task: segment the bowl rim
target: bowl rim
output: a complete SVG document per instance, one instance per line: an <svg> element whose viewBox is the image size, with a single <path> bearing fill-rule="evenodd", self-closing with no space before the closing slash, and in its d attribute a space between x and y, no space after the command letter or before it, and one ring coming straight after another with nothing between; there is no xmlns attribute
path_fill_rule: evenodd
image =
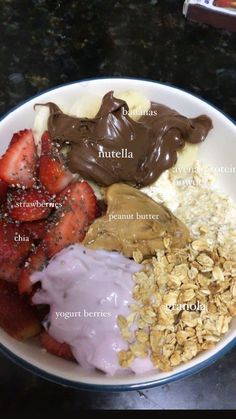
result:
<svg viewBox="0 0 236 419"><path fill-rule="evenodd" d="M79 84L85 82L89 82L103 80L118 80L116 81L126 80L137 81L160 85L163 86L180 91L201 101L213 108L217 111L223 115L234 125L236 125L236 120L221 109L209 101L205 99L201 96L191 92L187 89L180 88L168 82L161 82L151 79L131 77L115 76L114 77L110 76L109 77L103 76L105 77L99 77L83 78L76 81L69 82L60 84L56 86L43 90L31 96L27 99L20 101L16 106L12 107L0 117L0 123L8 116L16 110L22 106L42 95L43 95L57 89L67 87L72 85Z"/></svg>
<svg viewBox="0 0 236 419"><path fill-rule="evenodd" d="M114 392L142 390L159 386L179 380L197 373L211 365L236 346L236 336L225 346L210 357L199 363L189 368L171 375L171 376L158 379L153 379L146 382L123 384L98 384L86 383L63 378L61 376L54 374L48 372L23 359L10 350L0 342L0 352L16 364L30 372L31 372L42 378L52 382L77 389L96 391L110 391ZM187 90L175 86L167 82L159 82L155 80L143 78L127 77L117 76L115 77L99 77L85 78L75 81L61 84L39 92L27 99L20 102L0 117L0 124L8 116L19 108L42 95L53 91L62 88L76 84L101 80L114 81L130 80L159 85L175 89L201 101L214 109L224 116L228 121L234 125L236 125L236 121L215 105L199 96Z"/></svg>
<svg viewBox="0 0 236 419"><path fill-rule="evenodd" d="M198 364L186 369L185 370L174 374L169 377L158 379L154 379L150 381L131 384L98 384L86 383L63 378L58 375L50 373L38 367L31 363L24 360L16 355L2 344L0 344L0 352L10 360L14 362L15 364L36 375L51 382L76 389L104 392L113 392L132 391L143 390L156 387L174 382L197 373L213 364L236 346L236 337L215 354Z"/></svg>

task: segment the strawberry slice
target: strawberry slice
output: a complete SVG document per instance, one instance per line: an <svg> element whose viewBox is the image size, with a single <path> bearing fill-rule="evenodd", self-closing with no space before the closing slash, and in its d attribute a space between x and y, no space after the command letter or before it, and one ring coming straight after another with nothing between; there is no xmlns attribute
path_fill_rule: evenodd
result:
<svg viewBox="0 0 236 419"><path fill-rule="evenodd" d="M36 335L40 333L41 327L40 323L36 314L36 310L27 303L23 298L18 295L16 284L11 284L5 281L0 280L0 327L13 337L19 340L23 340Z"/></svg>
<svg viewBox="0 0 236 419"><path fill-rule="evenodd" d="M16 184L22 187L29 188L33 186L34 182L34 176L36 164L36 149L32 132L29 128L14 134L10 144L7 150L0 160L0 178L5 181L8 185L15 186Z"/></svg>
<svg viewBox="0 0 236 419"><path fill-rule="evenodd" d="M41 156L40 159L39 174L39 178L42 184L43 184L50 194L56 194L60 192L72 181L73 177L72 173L65 169L61 161L57 158L53 158L49 156Z"/></svg>
<svg viewBox="0 0 236 419"><path fill-rule="evenodd" d="M1 262L0 267L0 280L4 280L8 282L18 283L17 282L21 273L21 268L14 265L9 264L9 261Z"/></svg>
<svg viewBox="0 0 236 419"><path fill-rule="evenodd" d="M42 153L40 158L39 169L39 178L41 182L45 187L50 194L57 194L63 190L72 180L74 176L71 172L64 167L63 163L62 158L57 149L53 144L51 140L48 132L45 132L42 137L41 141L42 147Z"/></svg>
<svg viewBox="0 0 236 419"><path fill-rule="evenodd" d="M35 252L30 257L27 262L28 266L22 269L18 283L18 287L20 294L25 293L31 293L32 289L32 284L30 278L32 273L41 269L48 259L65 247L76 242L82 241L85 235L87 227L95 219L97 211L96 197L95 196L93 190L88 183L83 181L74 183L65 188L58 197L58 201L62 202L62 209L57 211L59 220L46 232L43 243L40 243Z"/></svg>
<svg viewBox="0 0 236 419"><path fill-rule="evenodd" d="M95 196L93 190L87 182L84 181L80 182L76 182L66 187L59 196L58 200L62 202L62 210L59 211L60 217L58 221L47 234L45 238L46 251L49 258L65 247L71 244L82 241L86 233L86 231L90 223L95 219L97 211L96 197Z"/></svg>
<svg viewBox="0 0 236 419"><path fill-rule="evenodd" d="M41 220L37 221L25 222L21 224L22 229L24 230L26 235L27 235L33 240L41 240L45 237L47 230L47 220Z"/></svg>
<svg viewBox="0 0 236 419"><path fill-rule="evenodd" d="M41 155L52 155L54 151L54 146L52 140L48 131L45 131L42 136L41 139Z"/></svg>
<svg viewBox="0 0 236 419"><path fill-rule="evenodd" d="M19 274L19 267L24 261L27 257L31 249L31 245L32 243L30 239L27 241L15 241L20 237L16 235L24 236L24 232L20 226L18 227L14 224L7 223L3 221L0 221L0 278L11 281L17 281Z"/></svg>
<svg viewBox="0 0 236 419"><path fill-rule="evenodd" d="M32 283L30 279L32 273L36 271L41 270L43 266L46 262L46 255L44 247L41 243L37 248L35 252L31 254L27 262L26 261L26 265L21 271L18 283L18 289L20 294L22 294L26 293L30 294L32 290Z"/></svg>
<svg viewBox="0 0 236 419"><path fill-rule="evenodd" d="M236 6L236 2L231 0L217 0L214 2L215 6L219 7L232 8L230 7L235 8Z"/></svg>
<svg viewBox="0 0 236 419"><path fill-rule="evenodd" d="M50 214L51 210L49 206L49 198L48 194L39 189L33 189L23 190L18 189L10 194L8 201L9 201L9 214L13 220L24 222L39 220L45 218Z"/></svg>
<svg viewBox="0 0 236 419"><path fill-rule="evenodd" d="M5 202L7 195L8 184L4 181L1 178L0 181L0 203L1 205L4 201Z"/></svg>
<svg viewBox="0 0 236 419"><path fill-rule="evenodd" d="M57 341L51 336L46 332L44 330L40 336L40 342L43 347L50 353L58 356L67 360L75 361L75 359L72 353L70 346L66 343L61 343Z"/></svg>

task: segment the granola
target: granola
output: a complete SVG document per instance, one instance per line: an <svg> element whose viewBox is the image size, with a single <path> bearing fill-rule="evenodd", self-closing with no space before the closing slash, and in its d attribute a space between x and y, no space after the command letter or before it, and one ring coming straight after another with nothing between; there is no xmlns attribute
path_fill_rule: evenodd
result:
<svg viewBox="0 0 236 419"><path fill-rule="evenodd" d="M197 240L193 239L184 249L173 249L165 244L165 250L157 251L155 256L150 260L142 262L144 269L134 275L134 288L133 297L135 301L131 308L131 315L127 319L119 317L118 324L122 334L128 344L128 350L119 352L118 358L121 366L126 367L131 365L135 358L144 358L149 356L154 366L163 371L169 371L180 364L187 362L201 352L213 347L229 329L230 322L236 314L236 258L235 253L228 243L222 246L213 244L204 232L203 236ZM142 255L138 254L138 260L142 261Z"/></svg>

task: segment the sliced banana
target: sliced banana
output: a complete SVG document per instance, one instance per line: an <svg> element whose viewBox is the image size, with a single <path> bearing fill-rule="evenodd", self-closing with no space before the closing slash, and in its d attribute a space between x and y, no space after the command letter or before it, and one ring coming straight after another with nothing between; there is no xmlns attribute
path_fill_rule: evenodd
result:
<svg viewBox="0 0 236 419"><path fill-rule="evenodd" d="M47 123L49 115L49 108L46 106L37 105L35 109L35 116L33 128L32 130L33 132L35 143L37 147L37 151L40 156L41 153L41 139L42 135L47 128Z"/></svg>
<svg viewBox="0 0 236 419"><path fill-rule="evenodd" d="M66 106L62 103L57 103L57 104L63 112L73 116L82 117L94 118L98 112L100 108L102 101L102 97L89 93L87 93L80 96L78 100L70 107ZM140 118L143 113L147 112L150 108L150 101L141 92L134 90L128 90L121 92L114 95L116 97L126 101L129 108L129 114L132 119L137 120ZM49 115L49 108L46 106L42 106L38 105L36 108L35 120L34 121L33 132L35 140L38 150L38 154L42 153L41 152L41 137L43 133L47 128L47 122Z"/></svg>
<svg viewBox="0 0 236 419"><path fill-rule="evenodd" d="M199 146L196 144L194 144L186 143L183 149L177 152L177 162L174 168L181 169L179 170L184 169L193 166L197 159L198 154L198 150Z"/></svg>
<svg viewBox="0 0 236 419"><path fill-rule="evenodd" d="M103 99L98 96L91 94L87 94L81 95L77 101L73 104L68 113L71 115L78 117L85 118L85 117L90 118L94 118L98 112L101 105L102 100Z"/></svg>
<svg viewBox="0 0 236 419"><path fill-rule="evenodd" d="M94 181L87 180L87 184L88 182L89 184L92 188L97 199L99 200L103 199L103 195L102 192L101 187L97 185Z"/></svg>
<svg viewBox="0 0 236 419"><path fill-rule="evenodd" d="M137 120L150 109L151 103L149 99L142 93L138 91L134 90L125 90L127 91L119 92L115 92L114 96L117 98L124 100L127 104L129 108L129 115L133 120Z"/></svg>

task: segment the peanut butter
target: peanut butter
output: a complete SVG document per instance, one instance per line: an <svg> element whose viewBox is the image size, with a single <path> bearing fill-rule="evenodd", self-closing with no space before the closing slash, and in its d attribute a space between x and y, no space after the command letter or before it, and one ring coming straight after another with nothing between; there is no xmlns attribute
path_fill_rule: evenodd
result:
<svg viewBox="0 0 236 419"><path fill-rule="evenodd" d="M132 257L134 251L140 250L144 256L149 256L155 254L155 250L163 248L163 240L165 237L170 239L171 246L181 248L186 244L189 237L189 233L187 227L178 219L164 206L157 203L146 195L138 190L126 184L114 184L105 190L105 198L107 205L107 211L105 215L97 219L90 227L84 240L84 245L91 248L96 249L115 250L122 253L128 257Z"/></svg>

